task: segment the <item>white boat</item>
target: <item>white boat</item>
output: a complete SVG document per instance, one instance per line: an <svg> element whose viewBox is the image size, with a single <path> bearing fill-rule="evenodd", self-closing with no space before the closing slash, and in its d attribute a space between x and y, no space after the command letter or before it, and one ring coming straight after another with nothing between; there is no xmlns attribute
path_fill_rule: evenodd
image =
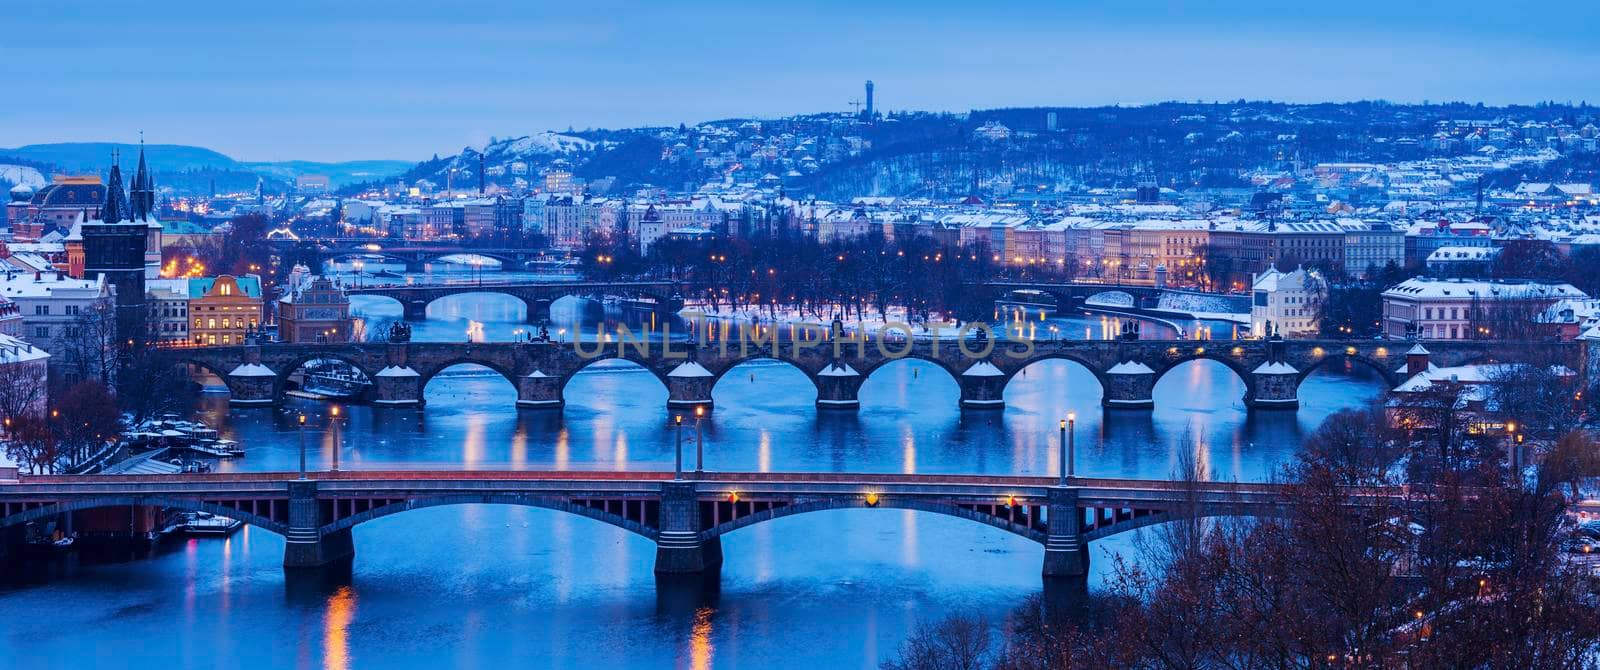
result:
<svg viewBox="0 0 1600 670"><path fill-rule="evenodd" d="M184 533L193 536L229 536L243 526L242 522L234 519L218 516L205 512L188 512L182 515L182 520L179 526Z"/></svg>

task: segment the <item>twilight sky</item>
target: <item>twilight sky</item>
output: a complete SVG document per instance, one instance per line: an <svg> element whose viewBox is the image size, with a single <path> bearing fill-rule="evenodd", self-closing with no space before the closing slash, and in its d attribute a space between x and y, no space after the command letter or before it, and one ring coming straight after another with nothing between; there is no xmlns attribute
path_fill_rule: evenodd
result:
<svg viewBox="0 0 1600 670"><path fill-rule="evenodd" d="M419 159L497 137L553 129L660 124L848 109L866 79L876 80L879 109L966 110L976 108L1227 99L1534 102L1545 99L1600 103L1600 41L1592 33L1600 17L1589 1L1552 0L1541 2L1390 0L1181 2L1156 0L1003 2L875 0L658 2L494 0L409 7L406 2L263 0L253 2L105 0L76 3L11 0L0 35L0 67L9 85L0 108L0 147L59 141L134 141L142 128L150 142L203 145L245 160Z"/></svg>

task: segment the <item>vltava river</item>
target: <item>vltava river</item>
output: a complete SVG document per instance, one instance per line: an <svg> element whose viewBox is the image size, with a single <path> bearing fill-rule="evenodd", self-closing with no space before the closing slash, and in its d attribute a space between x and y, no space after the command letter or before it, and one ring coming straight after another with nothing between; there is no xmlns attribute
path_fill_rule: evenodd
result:
<svg viewBox="0 0 1600 670"><path fill-rule="evenodd" d="M34 565L0 589L0 657L20 668L702 668L876 668L918 624L960 610L1000 618L1040 588L1041 546L970 521L900 510L842 510L789 517L739 530L724 538L725 562L715 592L671 585L657 589L651 542L596 521L545 510L477 505L422 509L358 526L353 576L323 584L284 581L281 537L248 528L229 539L176 541L152 558L123 563ZM709 470L1045 474L1055 473L1057 421L1070 411L1078 413L1078 473L1088 476L1167 478L1187 451L1218 480L1267 480L1294 456L1303 437L1330 413L1375 398L1382 384L1372 375L1331 369L1306 380L1298 412L1245 412L1242 383L1221 364L1193 362L1161 379L1153 412L1103 412L1096 378L1067 361L1037 363L1008 387L1004 412L960 412L956 383L932 364L909 360L892 364L866 380L858 413L817 411L811 382L784 363L751 363L726 376L715 389L716 412L703 425ZM343 468L664 470L672 467L674 435L667 427L666 389L638 368L599 365L579 374L567 388L564 412L517 411L511 384L487 371L460 368L429 383L425 411L346 406L337 426ZM226 470L293 470L298 461L297 413L306 412L311 467L327 468L336 442L326 404L296 399L277 409L228 409L225 395L202 395L197 413L250 451ZM414 335L420 340L509 339L521 328L521 303L503 296L475 295L440 301ZM1091 588L1103 582L1114 552L1132 552L1126 534L1094 544ZM621 316L579 312L571 300L556 305L556 318L572 328ZM1100 334L1101 317L1082 315L1048 321L1065 332ZM358 307L373 322L399 317L399 306L361 298Z"/></svg>

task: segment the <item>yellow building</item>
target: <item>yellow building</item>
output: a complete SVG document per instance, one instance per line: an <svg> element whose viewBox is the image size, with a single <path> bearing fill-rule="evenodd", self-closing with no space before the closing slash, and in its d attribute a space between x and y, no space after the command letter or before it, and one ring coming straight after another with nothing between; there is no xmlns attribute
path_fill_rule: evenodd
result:
<svg viewBox="0 0 1600 670"><path fill-rule="evenodd" d="M260 278L254 274L241 277L223 275L213 278L193 278L189 280L190 342L200 346L219 346L243 344L247 330L260 328L263 320L263 303Z"/></svg>

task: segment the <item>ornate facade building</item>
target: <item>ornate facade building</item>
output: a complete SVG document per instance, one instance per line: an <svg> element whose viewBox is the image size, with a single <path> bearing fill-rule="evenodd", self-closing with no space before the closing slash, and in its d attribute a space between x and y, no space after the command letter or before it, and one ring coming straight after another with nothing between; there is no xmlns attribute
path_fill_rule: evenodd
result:
<svg viewBox="0 0 1600 670"><path fill-rule="evenodd" d="M278 337L280 341L301 343L314 342L349 342L353 335L353 322L349 315L349 300L343 290L325 276L306 277L292 286L278 301Z"/></svg>

